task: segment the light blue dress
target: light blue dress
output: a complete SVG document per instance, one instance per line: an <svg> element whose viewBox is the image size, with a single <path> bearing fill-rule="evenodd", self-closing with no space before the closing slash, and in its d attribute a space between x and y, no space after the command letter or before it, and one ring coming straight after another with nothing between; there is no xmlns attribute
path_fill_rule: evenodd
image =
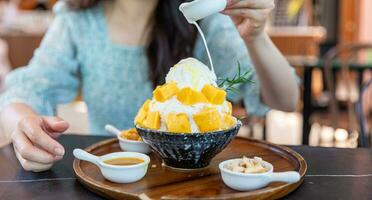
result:
<svg viewBox="0 0 372 200"><path fill-rule="evenodd" d="M81 11L70 11L64 3L58 3L55 8L56 16L41 45L36 51L28 66L16 70L9 75L6 80L7 90L0 96L0 109L12 102L25 103L42 115L54 115L56 105L68 103L74 100L80 90L88 107L89 119L92 134L99 135L105 135L104 125L110 123L122 129L133 127L133 121L138 109L145 100L151 98L153 87L151 82L148 78L148 65L145 48L118 45L110 41L102 5L98 5L92 8ZM245 45L230 18L217 14L202 21L201 26L206 36L211 51L211 55L214 62L216 73L219 78L232 77L237 71L237 62L240 62L244 71L250 69L254 70ZM240 94L229 94L229 99L236 102L243 99L249 113L253 115L263 115L270 109L260 102L259 84L254 72L250 78L256 83L249 83L240 86ZM201 38L199 36L195 49L194 56L205 64L209 63Z"/></svg>

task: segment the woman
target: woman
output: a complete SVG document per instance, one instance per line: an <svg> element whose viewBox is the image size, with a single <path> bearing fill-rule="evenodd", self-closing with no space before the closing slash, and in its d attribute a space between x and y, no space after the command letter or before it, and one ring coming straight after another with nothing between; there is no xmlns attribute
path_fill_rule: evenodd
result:
<svg viewBox="0 0 372 200"><path fill-rule="evenodd" d="M95 134L103 134L103 128L106 123L111 123L121 128L129 128L138 109L145 99L150 98L153 87L162 82L170 67L183 58L192 56L208 64L206 52L194 27L189 25L178 10L181 0L68 0L69 10L64 3L56 5L57 16L28 67L15 71L8 79L8 90L1 98L1 123L5 133L11 136L17 157L25 170L40 171L49 169L55 161L61 160L65 152L63 147L55 139L68 128L68 123L59 118L53 117L55 105L72 101L81 85L83 97L88 106L91 129ZM211 50L212 58L215 63L217 76L222 77L232 77L236 72L238 60L245 70L255 67L256 74L251 77L257 83L242 85L240 95L231 95L230 100L237 101L243 98L250 114L263 115L269 109L265 106L286 111L294 110L298 97L298 90L293 72L284 58L263 31L267 16L274 6L273 0L228 0L228 6L222 13L231 17L235 23L236 28L229 17L219 14L204 19L201 23ZM258 79L262 87L258 87ZM260 103L261 98L265 104Z"/></svg>
<svg viewBox="0 0 372 200"><path fill-rule="evenodd" d="M8 58L8 46L6 42L6 41L0 39L0 92L3 91L4 85L3 81L7 74L9 73L10 69L10 64Z"/></svg>

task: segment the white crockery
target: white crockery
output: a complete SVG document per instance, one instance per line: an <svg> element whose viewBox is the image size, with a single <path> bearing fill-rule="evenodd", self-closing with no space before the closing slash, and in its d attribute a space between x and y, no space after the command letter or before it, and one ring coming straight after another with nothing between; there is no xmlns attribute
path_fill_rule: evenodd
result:
<svg viewBox="0 0 372 200"><path fill-rule="evenodd" d="M219 167L223 181L227 186L235 190L242 191L246 191L253 190L265 187L272 182L278 182L295 183L299 181L301 177L299 173L295 171L291 171L285 172L274 173L272 164L262 160L264 166L267 170L267 172L261 173L253 173L247 174L236 172L234 172L224 168L225 165L231 162L237 161L242 159L232 159L219 163Z"/></svg>
<svg viewBox="0 0 372 200"><path fill-rule="evenodd" d="M151 152L151 149L148 144L147 144L142 141L138 141L130 140L120 137L121 131L112 125L109 124L105 126L105 130L109 133L110 133L118 137L120 148L124 151L135 152L147 154Z"/></svg>
<svg viewBox="0 0 372 200"><path fill-rule="evenodd" d="M78 159L90 162L94 164L99 167L102 174L107 180L117 183L130 183L135 182L143 178L147 172L148 166L150 162L150 158L147 155L135 152L119 152L107 154L99 157L91 154L83 150L79 149L75 149L72 154ZM144 160L144 162L139 164L125 166L111 165L104 163L104 161L116 158L126 158L124 157L137 158Z"/></svg>
<svg viewBox="0 0 372 200"><path fill-rule="evenodd" d="M183 14L189 23L193 23L208 16L222 11L226 8L227 2L227 0L194 0L194 1L182 3L179 8L179 9Z"/></svg>

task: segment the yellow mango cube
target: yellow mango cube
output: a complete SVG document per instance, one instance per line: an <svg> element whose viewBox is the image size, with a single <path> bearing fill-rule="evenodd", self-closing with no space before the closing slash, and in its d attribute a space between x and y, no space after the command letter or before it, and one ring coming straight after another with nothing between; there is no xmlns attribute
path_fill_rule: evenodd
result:
<svg viewBox="0 0 372 200"><path fill-rule="evenodd" d="M174 114L176 113L171 113L167 115L165 120L167 128L169 132L180 133L191 133L191 126L187 115L184 113Z"/></svg>
<svg viewBox="0 0 372 200"><path fill-rule="evenodd" d="M160 129L160 113L158 112L148 112L146 118L141 125L145 128L156 130Z"/></svg>
<svg viewBox="0 0 372 200"><path fill-rule="evenodd" d="M193 105L197 103L207 103L208 101L206 97L205 97L203 93L196 91L188 87L182 89L178 92L177 96L178 102L179 100L182 104L189 105Z"/></svg>
<svg viewBox="0 0 372 200"><path fill-rule="evenodd" d="M137 131L137 129L133 128L132 129L126 130L121 132L120 135L121 138L129 140L140 141L142 140Z"/></svg>
<svg viewBox="0 0 372 200"><path fill-rule="evenodd" d="M225 129L229 129L235 126L236 122L235 118L230 115L226 114L224 114L223 118L222 127L220 128Z"/></svg>
<svg viewBox="0 0 372 200"><path fill-rule="evenodd" d="M228 109L229 109L227 113L227 114L232 115L232 111L233 107L232 109L232 103L228 101L227 100Z"/></svg>
<svg viewBox="0 0 372 200"><path fill-rule="evenodd" d="M216 108L207 108L192 116L194 117L193 118L198 127L201 132L207 132L219 130L221 128L222 124L221 116L220 115Z"/></svg>
<svg viewBox="0 0 372 200"><path fill-rule="evenodd" d="M202 90L202 92L208 100L211 103L216 105L220 105L221 104L225 101L226 97L226 92L222 89L215 87L211 85L205 85Z"/></svg>
<svg viewBox="0 0 372 200"><path fill-rule="evenodd" d="M149 110L149 105L151 100L146 100L145 102L140 109L135 118L135 124L141 124L145 119L147 115L147 113Z"/></svg>
<svg viewBox="0 0 372 200"><path fill-rule="evenodd" d="M173 96L176 95L179 90L176 83L172 82L173 83L168 83L161 86L159 86L154 90L153 94L156 101L160 102L164 102L169 99Z"/></svg>

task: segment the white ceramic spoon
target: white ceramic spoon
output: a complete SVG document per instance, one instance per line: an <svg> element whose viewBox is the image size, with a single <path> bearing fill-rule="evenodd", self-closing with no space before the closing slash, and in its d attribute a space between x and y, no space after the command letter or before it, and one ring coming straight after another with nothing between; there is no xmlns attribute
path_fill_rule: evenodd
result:
<svg viewBox="0 0 372 200"><path fill-rule="evenodd" d="M114 126L109 124L108 124L105 126L105 130L109 133L113 135L117 136L117 137L119 141L120 148L124 151L135 152L147 154L151 152L151 149L148 144L144 143L143 141L139 141L129 140L124 138L120 136L121 132L121 131Z"/></svg>
<svg viewBox="0 0 372 200"><path fill-rule="evenodd" d="M109 133L116 136L120 135L121 131L114 126L110 124L108 124L105 126L105 130Z"/></svg>
<svg viewBox="0 0 372 200"><path fill-rule="evenodd" d="M91 154L83 150L79 149L75 149L72 154L78 159L90 162L98 166L102 174L106 179L116 183L130 183L135 182L143 178L147 171L150 159L147 155L135 152L119 152L107 154L99 157ZM105 161L116 158L126 158L124 157L137 158L144 160L144 162L139 164L123 166L105 164L104 160Z"/></svg>
<svg viewBox="0 0 372 200"><path fill-rule="evenodd" d="M263 161L263 165L268 171L264 173L250 174L246 174L235 172L229 170L224 168L225 165L230 162L234 162L242 159L233 159L229 160L219 163L219 167L221 174L223 180L226 185L235 190L242 191L246 191L253 190L265 187L272 182L279 182L294 183L298 182L301 178L300 174L298 172L294 171L283 172L275 173L273 171L273 167L270 163Z"/></svg>

